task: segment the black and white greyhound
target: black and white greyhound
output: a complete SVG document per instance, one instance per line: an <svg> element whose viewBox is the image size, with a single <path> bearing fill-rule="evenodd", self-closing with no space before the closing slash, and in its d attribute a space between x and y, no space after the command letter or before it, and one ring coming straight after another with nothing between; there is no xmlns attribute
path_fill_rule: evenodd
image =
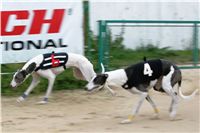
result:
<svg viewBox="0 0 200 133"><path fill-rule="evenodd" d="M21 84L31 75L32 75L32 81L30 85L23 95L18 98L17 101L20 102L24 101L25 99L33 89L37 86L39 82L41 77L48 79L48 86L46 94L43 100L37 103L42 104L44 104L48 102L48 98L52 90L56 76L61 73L67 68L71 67L73 68L74 76L79 79L88 81L89 82L96 74L94 71L93 66L89 60L85 57L81 55L72 53L64 53L66 52L60 53L56 53L52 52L52 53L41 54L29 60L22 68L22 69L17 71L14 75L12 80L10 84L13 88L15 88Z"/></svg>
<svg viewBox="0 0 200 133"><path fill-rule="evenodd" d="M135 93L140 95L140 99L133 111L129 116L128 119L123 120L121 123L130 123L138 112L142 104L145 99L151 104L154 110L155 114L155 116L158 116L158 110L155 103L153 101L149 95L148 92L153 87L156 91L168 93L167 94L172 97L172 100L169 111L170 111L170 117L173 121L176 115L176 111L178 102L178 96L176 91L177 91L178 89L178 94L184 99L189 99L193 97L197 92L199 90L195 90L190 96L184 96L180 88L182 79L181 72L176 65L168 61L159 59L151 60L146 60L144 57L144 61L133 65L128 67L124 69L120 69L112 71L106 72L104 74L104 68L102 64L102 69L103 73L102 74L98 74L92 78L92 79L87 85L87 89L88 91L99 90L103 88L107 88L110 92L114 94L115 92L110 88L115 87L121 87L131 92L131 93ZM177 86L177 90L176 89L175 86Z"/></svg>

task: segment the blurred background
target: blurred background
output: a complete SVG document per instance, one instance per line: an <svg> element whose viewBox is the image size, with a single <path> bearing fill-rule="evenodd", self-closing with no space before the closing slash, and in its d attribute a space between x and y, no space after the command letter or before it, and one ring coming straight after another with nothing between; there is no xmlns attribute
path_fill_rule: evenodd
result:
<svg viewBox="0 0 200 133"><path fill-rule="evenodd" d="M12 90L8 85L12 79L13 73L22 67L26 61L39 54L54 51L58 52L61 51L71 52L85 55L93 64L96 72L101 71L100 66L101 61L105 66L107 71L125 67L132 64L142 61L145 55L148 59L154 59L156 58L169 60L179 65L183 69L199 69L199 65L200 11L200 7L198 1L184 2L175 2L171 1L163 2L156 0L153 2L130 0L116 1L93 1L95 0L86 1L78 0L74 2L67 2L61 1L49 2L40 1L36 2L26 2L22 3L16 2L11 3L4 1L4 5L1 12L2 16L1 31L1 56L0 60L1 66L1 88L2 95L17 95L22 93L30 84L31 78L30 78L16 90ZM69 69L57 77L54 86L54 90L73 89L83 89L87 82L75 80L72 75L72 70ZM44 78L35 90L32 92L36 94L46 90L47 82ZM34 26L34 20L41 19L39 30ZM18 26L26 26L20 33L15 31ZM25 17L19 18L22 10L26 10ZM55 31L48 30L52 27L59 29ZM37 14L44 14L43 18ZM60 19L56 18L60 13ZM12 13L13 10L17 12ZM57 27L53 26L57 24Z"/></svg>

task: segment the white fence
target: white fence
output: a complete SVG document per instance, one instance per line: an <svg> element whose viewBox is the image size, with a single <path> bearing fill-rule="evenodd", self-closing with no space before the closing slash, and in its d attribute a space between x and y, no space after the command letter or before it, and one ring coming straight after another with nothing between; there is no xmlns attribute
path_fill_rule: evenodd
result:
<svg viewBox="0 0 200 133"><path fill-rule="evenodd" d="M198 1L194 2L175 2L177 1L171 2L160 2L160 0L153 0L153 2L133 0L123 0L122 2L106 1L104 0L103 2L99 1L91 0L90 6L91 10L90 15L91 22L91 27L95 34L97 34L97 21L100 20L193 20L195 21L200 20L199 15L200 17L200 9ZM193 38L193 27L189 27L192 25L187 25L184 27L131 27L123 29L124 31L124 40L123 44L129 48L134 48L141 44L145 45L149 44L155 44L161 46L159 47L164 47L168 46L174 49L184 49L190 46ZM110 29L112 30L113 38L117 35L119 35L122 29L118 27L114 27Z"/></svg>

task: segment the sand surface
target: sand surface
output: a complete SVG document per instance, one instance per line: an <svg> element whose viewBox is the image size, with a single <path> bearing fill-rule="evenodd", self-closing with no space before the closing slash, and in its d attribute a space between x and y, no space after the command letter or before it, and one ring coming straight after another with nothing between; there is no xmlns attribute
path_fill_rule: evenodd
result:
<svg viewBox="0 0 200 133"><path fill-rule="evenodd" d="M135 118L133 122L129 124L120 124L120 122L126 118L139 99L139 95L134 95L122 89L115 89L117 96L113 97L106 90L93 94L89 94L83 90L78 90L54 91L51 96L48 104L44 105L39 105L35 104L42 99L43 95L38 95L36 96L30 95L27 100L22 103L17 103L16 101L17 97L2 97L2 125L3 133L12 132L24 132L28 133L32 132L36 133L43 132L49 133L66 132L93 132L91 133L100 132L155 132L185 132L190 133L195 132L199 132L200 125L199 120L199 94L189 101L180 99L177 112L177 117L175 121L170 121L168 109L171 101L170 96L153 91L149 92L160 110L159 119L153 119L153 110L149 103L144 101L139 113ZM182 89L185 94L189 93L193 90L199 88L200 79L199 78L199 70L182 70L183 74L183 78Z"/></svg>

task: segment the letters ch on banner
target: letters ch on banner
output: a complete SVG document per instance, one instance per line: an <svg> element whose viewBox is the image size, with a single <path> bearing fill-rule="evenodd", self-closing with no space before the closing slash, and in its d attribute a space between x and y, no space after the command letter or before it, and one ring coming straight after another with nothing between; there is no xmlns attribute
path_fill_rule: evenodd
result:
<svg viewBox="0 0 200 133"><path fill-rule="evenodd" d="M45 19L45 17L47 10L33 10L33 17L30 28L28 34L39 34L41 33L43 24L49 24L48 34L49 33L58 33L60 30L61 25L64 15L65 9L54 9L52 14L52 18L50 19ZM29 10L21 10L17 11L1 11L1 31L0 35L3 36L11 36L22 35L24 32L27 26L25 25L14 25L14 23L12 23L12 30L10 31L7 30L9 22L9 18L12 16L14 16L16 17L16 21L25 20L29 20L30 12Z"/></svg>

